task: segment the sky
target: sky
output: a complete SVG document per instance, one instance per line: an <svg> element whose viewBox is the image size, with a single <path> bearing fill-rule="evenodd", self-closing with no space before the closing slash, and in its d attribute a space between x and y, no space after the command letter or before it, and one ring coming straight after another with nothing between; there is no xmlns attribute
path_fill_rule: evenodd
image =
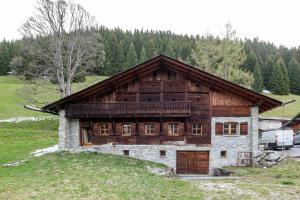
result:
<svg viewBox="0 0 300 200"><path fill-rule="evenodd" d="M95 17L100 25L104 25L110 28L119 27L125 30L143 29L164 30L170 30L175 33L193 35L199 34L201 35L210 34L223 36L224 28L226 23L230 22L236 31L239 38L252 38L257 37L262 40L271 42L278 46L283 45L290 47L295 47L300 46L300 0L195 0L111 0L72 0L80 4ZM22 35L17 31L20 27L33 13L36 0L0 0L0 40L4 39L19 39Z"/></svg>

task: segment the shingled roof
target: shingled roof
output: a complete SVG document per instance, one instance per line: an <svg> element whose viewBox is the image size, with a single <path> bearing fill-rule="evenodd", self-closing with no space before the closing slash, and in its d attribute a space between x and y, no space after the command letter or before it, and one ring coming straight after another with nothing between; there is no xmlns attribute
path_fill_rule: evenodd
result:
<svg viewBox="0 0 300 200"><path fill-rule="evenodd" d="M151 59L135 66L129 69L119 73L105 80L95 84L87 88L52 103L43 107L42 109L57 112L65 105L79 100L84 97L95 94L113 87L115 84L133 77L137 76L140 72L144 72L151 69L155 66L159 66L164 65L169 67L186 75L186 76L201 80L213 85L214 88L220 88L231 92L250 100L254 106L258 106L260 112L264 112L282 105L282 102L261 94L218 77L185 63L175 59L169 57L164 55L159 55Z"/></svg>

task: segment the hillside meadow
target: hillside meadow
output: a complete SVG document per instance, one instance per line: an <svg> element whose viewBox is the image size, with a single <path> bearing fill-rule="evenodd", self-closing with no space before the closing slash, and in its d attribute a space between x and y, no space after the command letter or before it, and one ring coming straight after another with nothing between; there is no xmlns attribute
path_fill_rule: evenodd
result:
<svg viewBox="0 0 300 200"><path fill-rule="evenodd" d="M24 104L34 105L37 107L41 107L44 105L52 102L59 99L58 91L54 85L48 82L43 81L27 82L15 76L0 76L0 119L14 117L41 116L49 116L48 114L37 112L31 111L23 108ZM269 117L291 118L299 112L300 112L300 96L289 94L291 95L278 95L266 94L271 97L279 100L285 102L292 100L296 100L296 102L289 104L284 107L284 113L282 107L277 108L267 112L263 113L262 116ZM73 92L78 91L103 80L108 77L102 76L87 76L85 82L73 84Z"/></svg>
<svg viewBox="0 0 300 200"><path fill-rule="evenodd" d="M3 119L13 117L18 117L41 116L49 116L48 114L39 112L31 111L24 108L25 104L31 105L35 105L37 107L41 107L56 100L60 99L56 86L48 82L36 80L35 82L28 82L21 79L21 77L11 76L0 76L0 119ZM73 93L83 89L107 78L108 77L102 76L87 76L85 82L78 83L74 83L72 89Z"/></svg>

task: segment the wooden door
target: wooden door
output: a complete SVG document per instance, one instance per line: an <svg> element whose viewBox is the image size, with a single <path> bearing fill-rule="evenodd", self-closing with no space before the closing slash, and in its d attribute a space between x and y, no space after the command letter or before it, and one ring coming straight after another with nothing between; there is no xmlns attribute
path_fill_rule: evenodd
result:
<svg viewBox="0 0 300 200"><path fill-rule="evenodd" d="M178 151L177 154L177 163L176 170L177 174L208 174L209 164L209 153L205 151Z"/></svg>

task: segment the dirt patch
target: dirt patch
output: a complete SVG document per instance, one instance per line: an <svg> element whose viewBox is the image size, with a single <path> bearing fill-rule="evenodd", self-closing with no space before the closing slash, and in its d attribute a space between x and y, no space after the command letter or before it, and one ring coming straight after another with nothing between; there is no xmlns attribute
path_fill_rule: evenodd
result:
<svg viewBox="0 0 300 200"><path fill-rule="evenodd" d="M193 184L200 189L205 192L205 199L237 199L237 200L244 199L262 200L277 199L296 199L297 195L295 192L294 187L285 186L277 184L272 183L268 182L270 181L258 180L250 178L249 179L229 180L196 180L193 181Z"/></svg>

